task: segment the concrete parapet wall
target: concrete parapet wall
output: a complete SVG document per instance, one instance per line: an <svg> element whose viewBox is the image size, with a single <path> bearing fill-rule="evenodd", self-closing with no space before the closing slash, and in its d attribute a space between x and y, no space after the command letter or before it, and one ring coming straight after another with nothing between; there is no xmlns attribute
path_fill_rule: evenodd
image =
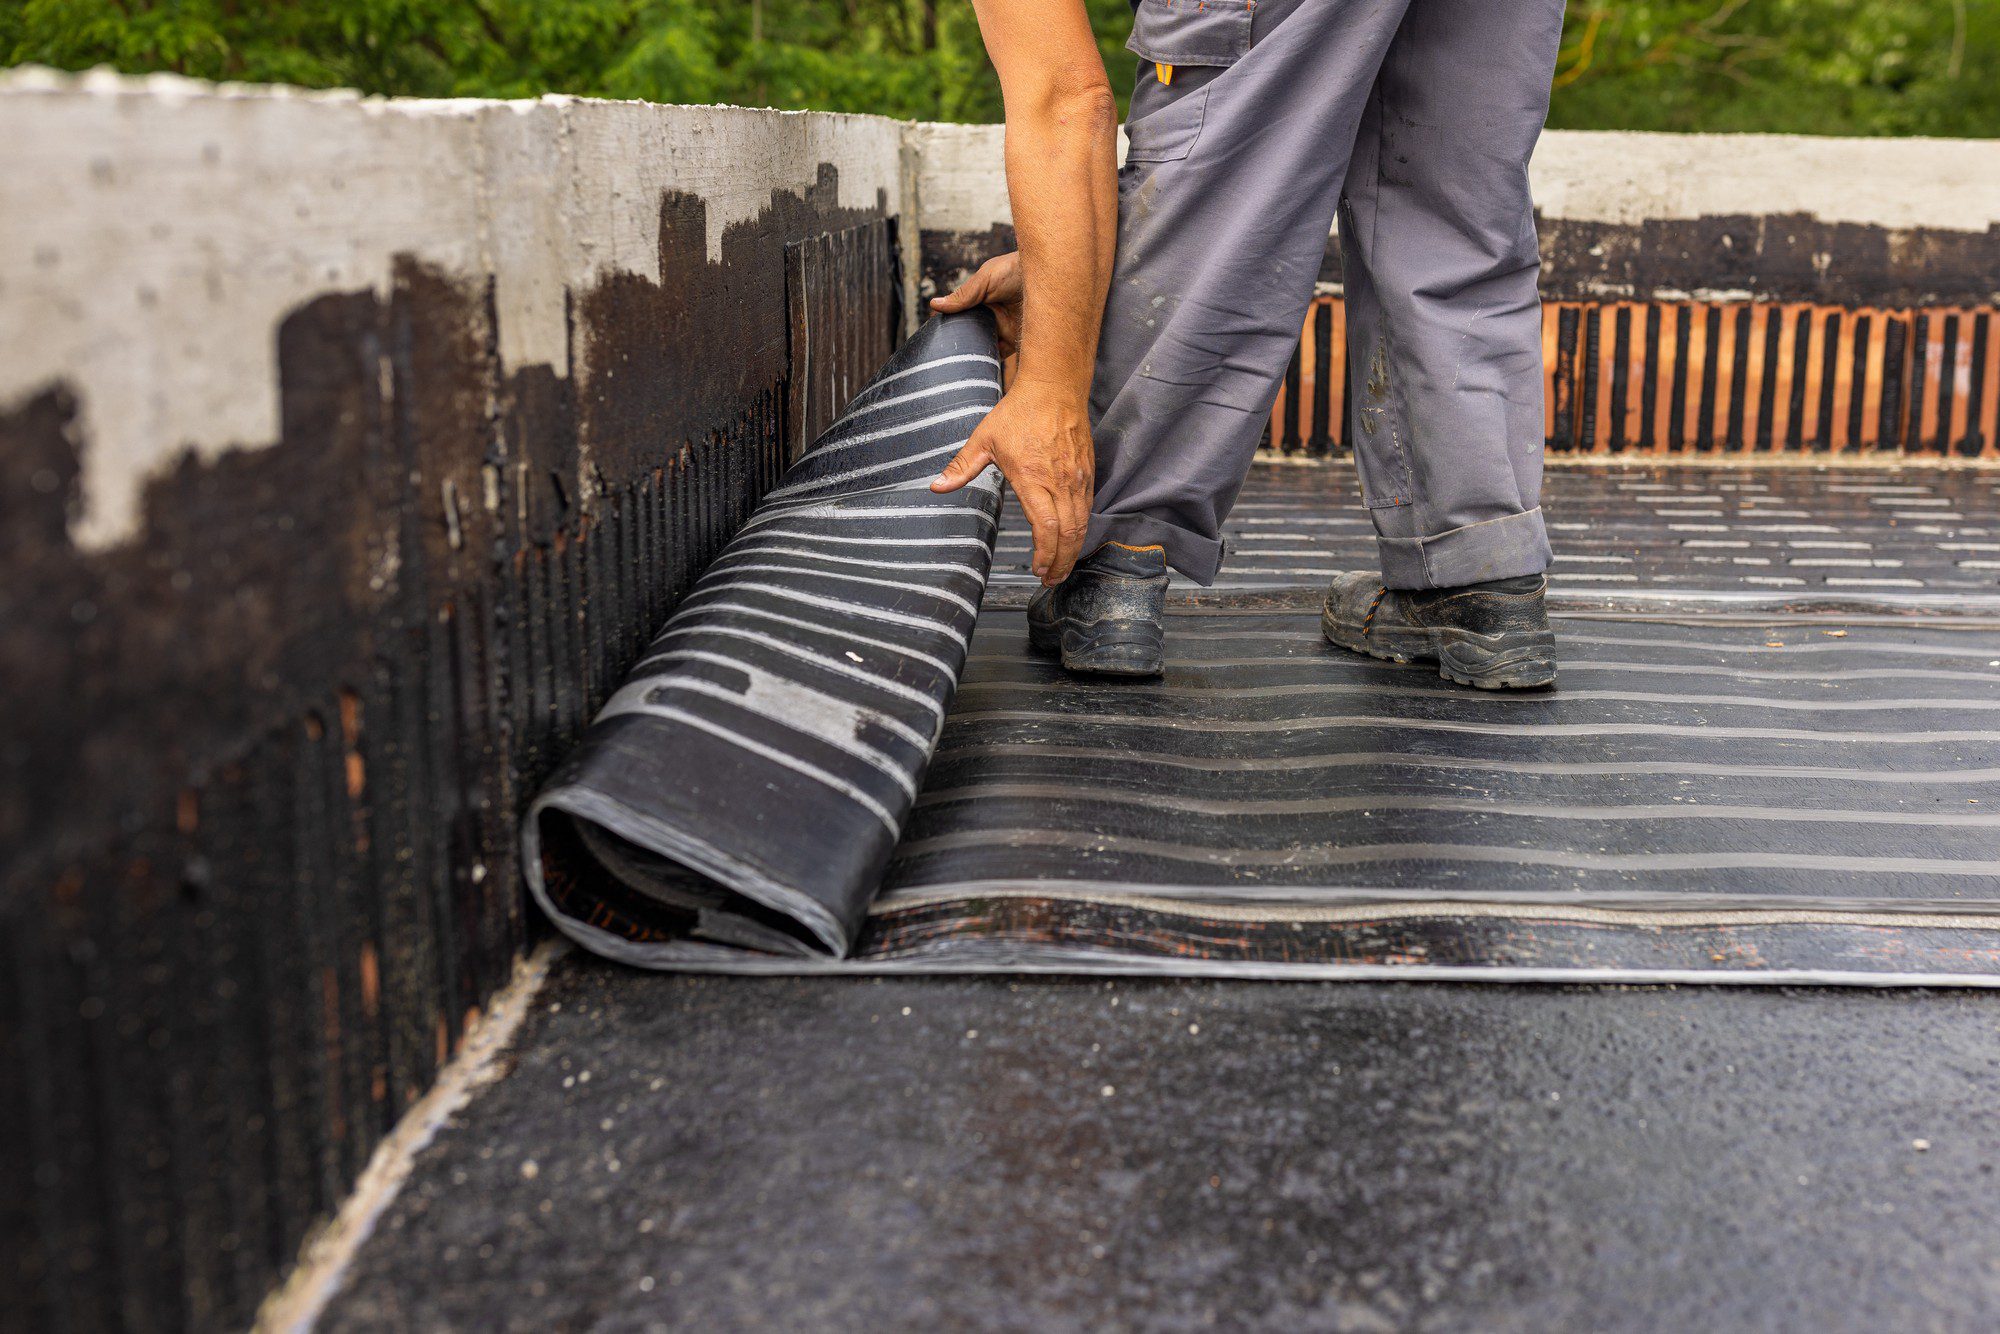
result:
<svg viewBox="0 0 2000 1334"><path fill-rule="evenodd" d="M0 1328L239 1327L396 1118L426 1087L530 936L513 850L518 811L684 590L801 443L895 346L906 304L897 269L903 127L874 118L589 102L407 102L27 71L0 79L0 686L11 705L0 760L0 1064L28 1076L0 1082L0 1178L33 1185L0 1203L10 1300Z"/></svg>

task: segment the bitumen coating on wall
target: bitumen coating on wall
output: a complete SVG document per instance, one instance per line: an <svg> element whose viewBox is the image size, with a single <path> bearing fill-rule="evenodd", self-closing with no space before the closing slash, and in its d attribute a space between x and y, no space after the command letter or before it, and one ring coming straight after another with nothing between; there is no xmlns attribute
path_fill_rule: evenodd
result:
<svg viewBox="0 0 2000 1334"><path fill-rule="evenodd" d="M897 257L901 127L879 118L573 100L421 102L14 70L0 80L0 696L13 703L0 761L0 1067L27 1072L0 1084L0 1180L33 1184L0 1197L0 1329L238 1329L349 1190L381 1138L424 1093L540 927L517 872L516 839L524 804L793 453L892 353L907 305Z"/></svg>
<svg viewBox="0 0 2000 1334"><path fill-rule="evenodd" d="M1978 1330L2000 1320L2000 1146L1991 1115L2000 996L1979 993L1354 985L1050 979L741 979L651 975L572 956L538 999L508 1074L438 1137L364 1248L320 1328L331 1331L752 1329L823 1330Z"/></svg>

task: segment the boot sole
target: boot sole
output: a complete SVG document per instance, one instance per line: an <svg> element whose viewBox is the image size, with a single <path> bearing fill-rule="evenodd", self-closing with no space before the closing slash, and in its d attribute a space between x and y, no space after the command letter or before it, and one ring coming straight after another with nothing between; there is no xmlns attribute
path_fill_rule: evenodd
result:
<svg viewBox="0 0 2000 1334"><path fill-rule="evenodd" d="M1328 610L1322 610L1322 635L1334 645L1381 660L1402 664L1436 661L1441 678L1481 690L1548 688L1556 682L1555 636L1552 630L1508 632L1494 637L1450 628L1418 629L1367 634L1359 625L1340 621Z"/></svg>
<svg viewBox="0 0 2000 1334"><path fill-rule="evenodd" d="M1139 621L1098 622L1084 628L1065 622L1053 625L1029 624L1030 647L1046 655L1059 657L1064 670L1078 674L1129 677L1157 677L1164 673L1164 636L1162 627Z"/></svg>

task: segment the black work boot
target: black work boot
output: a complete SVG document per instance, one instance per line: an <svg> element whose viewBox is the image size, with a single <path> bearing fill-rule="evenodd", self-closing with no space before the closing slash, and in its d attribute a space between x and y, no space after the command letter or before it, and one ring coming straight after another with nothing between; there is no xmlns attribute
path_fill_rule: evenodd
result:
<svg viewBox="0 0 2000 1334"><path fill-rule="evenodd" d="M1375 573L1353 572L1336 576L1325 599L1322 618L1323 636L1335 645L1393 662L1437 661L1442 678L1481 689L1522 689L1551 686L1556 679L1555 640L1545 609L1546 580L1540 573L1448 589L1388 590Z"/></svg>
<svg viewBox="0 0 2000 1334"><path fill-rule="evenodd" d="M1108 541L1078 563L1061 584L1039 591L1027 610L1030 645L1040 653L1059 654L1064 668L1070 672L1126 676L1158 676L1164 669L1164 608L1168 579L1165 555L1162 546L1135 547Z"/></svg>

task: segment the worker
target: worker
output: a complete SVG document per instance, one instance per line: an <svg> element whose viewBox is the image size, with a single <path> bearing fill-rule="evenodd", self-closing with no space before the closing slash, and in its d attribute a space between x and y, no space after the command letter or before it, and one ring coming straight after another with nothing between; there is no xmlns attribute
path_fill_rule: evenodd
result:
<svg viewBox="0 0 2000 1334"><path fill-rule="evenodd" d="M1082 0L972 0L1005 99L1007 179L1019 251L992 258L934 309L993 308L1016 366L1004 396L933 486L948 492L997 463L1030 520L1039 590L1029 613L1031 640L1073 672L1145 676L1162 672L1168 569L1208 585L1223 559L1222 527L1244 481L1302 326L1337 212L1347 318L1351 425L1361 496L1376 533L1381 570L1339 575L1325 598L1322 627L1332 643L1384 659L1436 662L1443 677L1485 689L1549 686L1557 670L1544 601L1550 551L1540 503L1544 423L1537 243L1527 164L1545 119L1562 24L1562 0L1137 0L1129 48L1139 60L1122 169L1115 166L1115 105Z"/></svg>

